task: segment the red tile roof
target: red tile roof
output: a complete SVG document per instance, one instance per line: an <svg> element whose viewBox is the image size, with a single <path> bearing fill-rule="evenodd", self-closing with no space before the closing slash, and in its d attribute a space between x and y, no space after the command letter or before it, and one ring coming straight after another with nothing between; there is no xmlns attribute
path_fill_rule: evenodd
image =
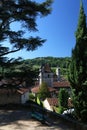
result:
<svg viewBox="0 0 87 130"><path fill-rule="evenodd" d="M67 81L60 81L58 82L54 82L53 85L55 87L70 87L70 83Z"/></svg>
<svg viewBox="0 0 87 130"><path fill-rule="evenodd" d="M49 101L50 106L58 106L58 98L47 98L48 103Z"/></svg>
<svg viewBox="0 0 87 130"><path fill-rule="evenodd" d="M25 88L15 89L16 88L12 89L8 88L10 89L5 88L1 88L3 89L0 89L0 94L9 94L7 93L11 94L16 93L23 94L30 91L28 90L30 89Z"/></svg>
<svg viewBox="0 0 87 130"><path fill-rule="evenodd" d="M39 89L39 86L37 86L32 88L31 87L31 92L36 93L38 93Z"/></svg>
<svg viewBox="0 0 87 130"><path fill-rule="evenodd" d="M38 93L39 91L40 86L37 86L33 88L30 90L34 93ZM56 91L56 89L51 87L48 87L50 93L51 92Z"/></svg>
<svg viewBox="0 0 87 130"><path fill-rule="evenodd" d="M48 87L49 92L53 92L57 90L56 89L51 87Z"/></svg>
<svg viewBox="0 0 87 130"><path fill-rule="evenodd" d="M23 94L30 91L29 90L28 88L21 88L17 90L18 93Z"/></svg>

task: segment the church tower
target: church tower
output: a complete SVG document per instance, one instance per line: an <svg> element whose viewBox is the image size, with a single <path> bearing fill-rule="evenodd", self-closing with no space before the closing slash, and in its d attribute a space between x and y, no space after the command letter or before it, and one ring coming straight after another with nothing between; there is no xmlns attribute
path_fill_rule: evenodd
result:
<svg viewBox="0 0 87 130"><path fill-rule="evenodd" d="M40 70L39 79L39 83L41 86L42 82L46 82L50 88L51 87L53 86L53 74L49 65L50 64L46 64L42 66L41 66Z"/></svg>

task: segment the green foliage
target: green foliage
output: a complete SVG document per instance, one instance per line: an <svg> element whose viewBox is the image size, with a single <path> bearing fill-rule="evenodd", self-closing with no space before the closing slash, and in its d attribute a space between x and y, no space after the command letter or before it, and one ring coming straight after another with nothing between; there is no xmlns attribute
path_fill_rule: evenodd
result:
<svg viewBox="0 0 87 130"><path fill-rule="evenodd" d="M34 94L30 93L29 94L29 100L35 100L35 98Z"/></svg>
<svg viewBox="0 0 87 130"><path fill-rule="evenodd" d="M78 22L79 20L77 29L76 34L76 41L79 41L81 39L85 37L83 36L87 36L86 22L86 14L85 16L83 5L81 1L80 8L80 13L79 18Z"/></svg>
<svg viewBox="0 0 87 130"><path fill-rule="evenodd" d="M11 45L11 47L6 47L5 43L2 47L2 45L0 45L0 57L10 53L16 52L22 49L26 49L28 51L32 51L36 49L40 46L46 41L44 40L37 36L38 37L34 37L30 36L30 33L31 31L34 32L38 31L37 26L36 20L38 16L42 17L46 16L51 13L51 8L52 0L46 0L46 1L41 3L29 0L1 0L0 3L0 42L4 41L8 41ZM17 29L15 31L12 27L12 25L17 24L19 25L19 28L15 28ZM28 33L27 37L23 34L27 34L25 33L28 32L27 35Z"/></svg>
<svg viewBox="0 0 87 130"><path fill-rule="evenodd" d="M55 72L57 67L57 66L61 68L61 75L62 75L67 78L69 67L70 61L71 63L71 58L69 57L61 57L63 58L57 57L37 57L39 58L29 59L28 59L22 62L25 63L26 65L26 63L34 67L35 68L39 69L42 64L49 63L47 64L51 65L52 71Z"/></svg>
<svg viewBox="0 0 87 130"><path fill-rule="evenodd" d="M21 60L22 62L22 58L18 57L20 58L15 59L13 58L9 59L6 57L0 57L0 72L3 77L6 77L6 74L10 74L11 73L15 70L15 66L16 66L22 63ZM8 77L8 76L7 75L7 77Z"/></svg>
<svg viewBox="0 0 87 130"><path fill-rule="evenodd" d="M40 97L39 99L37 95L37 104L41 105L43 108L43 104L41 100L40 101Z"/></svg>
<svg viewBox="0 0 87 130"><path fill-rule="evenodd" d="M32 59L28 59L23 62L26 62L32 65L32 66L35 65L39 67L40 66L43 64L48 63L50 65L52 66L50 67L57 67L58 66L62 68L68 68L69 64L70 64L71 58L69 57L61 57L63 58L59 57L39 57Z"/></svg>
<svg viewBox="0 0 87 130"><path fill-rule="evenodd" d="M62 114L65 109L63 108L65 107L59 106L57 112L57 113Z"/></svg>
<svg viewBox="0 0 87 130"><path fill-rule="evenodd" d="M58 100L60 108L63 107L64 108L68 108L68 101L69 95L66 89L60 89L59 92Z"/></svg>
<svg viewBox="0 0 87 130"><path fill-rule="evenodd" d="M81 112L81 118L83 122L87 122L87 109L83 109Z"/></svg>
<svg viewBox="0 0 87 130"><path fill-rule="evenodd" d="M5 57L3 58L1 58L0 61L0 71L1 75L10 76L10 74L12 78L12 74L13 75L22 75L20 74L19 73L20 72L26 69L27 70L32 67L31 71L32 70L33 70L35 74L31 75L34 77L38 77L39 71L39 67L40 69L41 64L48 63L50 64L53 72L55 73L56 71L57 66L60 66L61 70L61 76L65 77L67 80L67 77L69 69L69 65L71 61L71 58L69 57L60 58L50 57L36 58L32 59L28 59L24 60L19 57L18 59L9 59ZM55 67L54 65L55 62ZM18 74L16 73L18 72Z"/></svg>
<svg viewBox="0 0 87 130"><path fill-rule="evenodd" d="M86 18L83 7L83 5L81 2L80 10L80 14L79 18L78 25L76 33L76 43L75 47L72 52L72 57L70 66L69 79L70 82L72 87L73 95L73 102L75 110L75 113L79 120L86 122L87 122L87 117L84 115L87 114L87 86L87 61L86 63L87 59L87 31L86 22Z"/></svg>
<svg viewBox="0 0 87 130"><path fill-rule="evenodd" d="M50 97L50 94L47 83L43 82L40 87L39 89L38 96L39 99L43 100L48 97Z"/></svg>

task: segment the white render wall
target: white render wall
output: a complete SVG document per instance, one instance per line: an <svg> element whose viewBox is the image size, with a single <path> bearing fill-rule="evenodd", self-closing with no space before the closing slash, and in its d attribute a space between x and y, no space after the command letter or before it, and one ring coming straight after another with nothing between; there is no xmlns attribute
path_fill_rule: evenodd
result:
<svg viewBox="0 0 87 130"><path fill-rule="evenodd" d="M45 73L40 73L39 77L40 75L40 84L41 86L42 82L46 82L48 85L52 87L53 85L53 73L47 73L43 72Z"/></svg>
<svg viewBox="0 0 87 130"><path fill-rule="evenodd" d="M21 102L22 104L26 103L27 100L29 100L29 92L25 92L25 93L21 95Z"/></svg>
<svg viewBox="0 0 87 130"><path fill-rule="evenodd" d="M48 110L53 111L53 110L49 104L46 98L43 102L44 107Z"/></svg>

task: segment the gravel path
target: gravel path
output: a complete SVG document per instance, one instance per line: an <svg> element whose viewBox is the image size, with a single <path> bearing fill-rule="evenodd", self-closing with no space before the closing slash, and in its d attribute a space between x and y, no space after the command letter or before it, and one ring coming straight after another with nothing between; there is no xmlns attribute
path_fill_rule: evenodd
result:
<svg viewBox="0 0 87 130"><path fill-rule="evenodd" d="M70 128L67 128L69 127L63 124L64 123L58 123L60 124L50 126L43 124L40 122L36 120L31 117L31 113L29 111L25 110L0 110L0 130L74 130Z"/></svg>

